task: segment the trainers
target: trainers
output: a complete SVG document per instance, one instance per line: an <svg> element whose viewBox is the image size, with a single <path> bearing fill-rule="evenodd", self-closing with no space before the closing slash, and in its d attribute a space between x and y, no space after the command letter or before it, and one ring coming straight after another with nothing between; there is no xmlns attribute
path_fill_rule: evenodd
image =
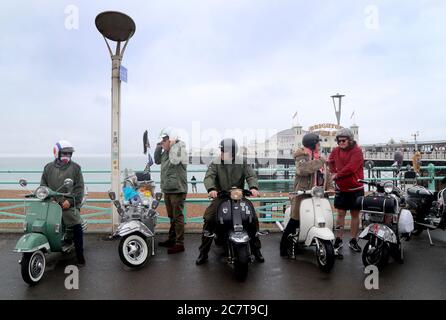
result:
<svg viewBox="0 0 446 320"><path fill-rule="evenodd" d="M175 241L169 239L162 242L158 242L160 243L158 245L162 247L173 247L175 245Z"/></svg>
<svg viewBox="0 0 446 320"><path fill-rule="evenodd" d="M176 244L175 245L169 248L167 253L170 254L174 254L185 251L184 245Z"/></svg>
<svg viewBox="0 0 446 320"><path fill-rule="evenodd" d="M334 248L336 250L340 250L338 249L342 248L343 244L343 242L341 238L337 238L335 239Z"/></svg>
<svg viewBox="0 0 446 320"><path fill-rule="evenodd" d="M349 243L349 247L354 251L359 253L360 252L362 251L361 247L358 245L360 244L358 244L356 239L351 239Z"/></svg>

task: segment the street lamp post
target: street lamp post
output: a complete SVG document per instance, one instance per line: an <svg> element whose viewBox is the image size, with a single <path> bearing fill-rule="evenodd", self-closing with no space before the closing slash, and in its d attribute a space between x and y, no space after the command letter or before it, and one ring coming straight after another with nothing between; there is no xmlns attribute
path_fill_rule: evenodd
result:
<svg viewBox="0 0 446 320"><path fill-rule="evenodd" d="M417 138L419 136L419 132L417 130L417 132L412 134L413 138L414 136L415 146L415 152L418 151Z"/></svg>
<svg viewBox="0 0 446 320"><path fill-rule="evenodd" d="M338 126L340 125L341 111L341 102L342 98L346 95L340 95L338 92L336 95L332 95L331 97L333 101ZM336 99L338 99L338 107L337 109L336 103Z"/></svg>
<svg viewBox="0 0 446 320"><path fill-rule="evenodd" d="M121 81L123 76L127 77L122 73L121 62L129 40L135 32L136 26L133 20L128 16L122 13L113 11L107 11L99 14L95 20L95 24L98 30L103 36L110 54L112 62L112 79L111 98L112 98L111 109L111 190L119 197L121 193L120 188L120 104ZM114 205L112 203L112 231L114 232L119 222L119 215ZM107 40L107 39L116 42L116 47L114 54ZM121 42L125 42L124 46L121 51Z"/></svg>

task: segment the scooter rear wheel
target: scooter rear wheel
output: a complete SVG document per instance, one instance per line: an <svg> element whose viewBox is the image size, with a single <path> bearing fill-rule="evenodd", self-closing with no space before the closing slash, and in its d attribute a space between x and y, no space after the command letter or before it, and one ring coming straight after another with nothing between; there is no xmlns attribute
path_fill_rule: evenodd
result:
<svg viewBox="0 0 446 320"><path fill-rule="evenodd" d="M151 256L151 249L152 243L151 241L147 242L145 238L139 234L131 234L121 238L119 245L119 255L122 262L127 266L132 268L136 268L141 266L145 264Z"/></svg>
<svg viewBox="0 0 446 320"><path fill-rule="evenodd" d="M27 284L31 285L35 285L40 281L43 276L45 269L46 263L45 254L40 250L33 252L27 252L23 254L21 261L21 274L23 279Z"/></svg>

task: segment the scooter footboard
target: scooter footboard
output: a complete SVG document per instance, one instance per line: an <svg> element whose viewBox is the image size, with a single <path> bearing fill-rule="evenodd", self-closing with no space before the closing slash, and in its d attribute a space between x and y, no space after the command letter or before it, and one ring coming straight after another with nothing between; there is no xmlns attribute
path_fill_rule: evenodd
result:
<svg viewBox="0 0 446 320"><path fill-rule="evenodd" d="M368 240L369 239L371 235L375 236L383 241L392 243L397 244L397 238L393 230L387 226L386 225L378 224L371 224L365 228L361 233L359 236L359 238Z"/></svg>
<svg viewBox="0 0 446 320"><path fill-rule="evenodd" d="M115 231L115 235L123 237L129 234L137 232L142 234L147 237L153 237L155 233L151 231L145 224L140 221L136 220L133 220L120 224L116 232Z"/></svg>
<svg viewBox="0 0 446 320"><path fill-rule="evenodd" d="M50 246L48 240L43 234L37 233L29 233L22 236L17 243L15 247L14 252L22 253L25 252L33 252L38 250L42 250L46 252L50 252Z"/></svg>

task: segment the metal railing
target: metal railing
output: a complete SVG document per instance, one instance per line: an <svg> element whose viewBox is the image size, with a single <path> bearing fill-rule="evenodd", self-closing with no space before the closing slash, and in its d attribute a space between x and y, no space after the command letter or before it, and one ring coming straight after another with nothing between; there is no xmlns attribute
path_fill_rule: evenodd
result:
<svg viewBox="0 0 446 320"><path fill-rule="evenodd" d="M249 198L253 203L260 203L255 208L261 222L269 223L273 223L277 221L283 221L285 209L289 204L289 197L261 197L259 198ZM111 201L108 199L88 199L82 209L95 212L81 214L90 224L111 224ZM0 199L0 204L8 204L5 206L0 206L0 226L8 224L18 224L24 222L24 213L7 212L9 211L24 208L24 199L12 198L14 199ZM445 177L435 176L435 170L446 170L446 166L437 166L431 165L421 167L421 170L427 171L428 175L417 177L416 181L428 181L430 189L435 188L435 182ZM205 205L209 204L210 199L206 198L187 198L184 213L186 223L203 223L203 216L195 217L188 217L187 212L188 211L187 204L200 204ZM369 177L364 180L371 181L402 181L402 177L373 177L372 171L376 172L395 171L395 167L376 167L369 171ZM258 184L279 183L292 183L294 179L261 179ZM0 173L41 173L43 170L0 170ZM85 184L100 185L109 185L111 181L86 181ZM110 173L110 170L84 170L83 173ZM1 185L16 185L17 181L0 181ZM168 223L170 218L163 216L158 218L160 223ZM277 168L277 171L285 172L296 170L293 168ZM201 169L193 169L187 171L189 172L206 172L205 168ZM27 183L33 185L37 185L41 182L36 181L32 181ZM203 183L203 181L195 180L187 183ZM109 204L106 206L99 206L93 204L102 204ZM159 170L154 170L151 172L159 172ZM329 200L333 201L333 197ZM26 201L34 201L29 199ZM165 202L161 201L162 205Z"/></svg>

